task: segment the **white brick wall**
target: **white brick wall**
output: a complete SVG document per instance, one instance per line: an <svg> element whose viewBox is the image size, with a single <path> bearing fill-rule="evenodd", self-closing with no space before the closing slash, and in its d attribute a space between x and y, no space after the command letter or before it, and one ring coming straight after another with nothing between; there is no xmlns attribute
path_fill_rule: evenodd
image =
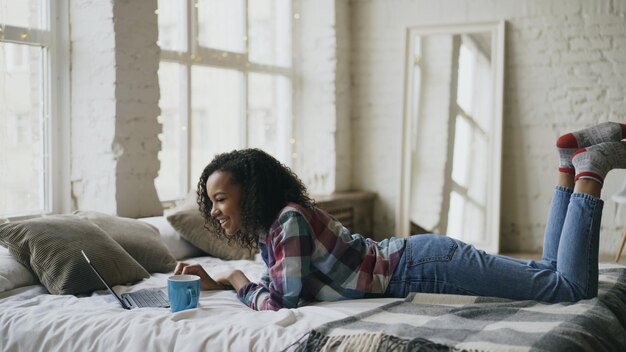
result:
<svg viewBox="0 0 626 352"><path fill-rule="evenodd" d="M300 27L295 43L297 76L294 82L301 92L295 99L297 160L294 167L313 193L326 193L336 190L359 189L377 192L374 223L376 238L393 235L399 185L406 28L413 25L487 21L504 19L508 21L507 32L504 115L504 147L502 210L502 241L504 250L537 250L540 246L557 163L554 141L560 134L605 120L626 121L626 41L625 0L305 0L297 0L301 20L293 22ZM75 208L91 209L131 216L148 215L158 210L153 181L158 169L158 99L155 1L93 0L72 0L72 188ZM618 212L611 201L606 201L601 238L601 252L612 253L621 229L616 218L626 219L626 211ZM604 198L620 187L626 174L613 172L606 182Z"/></svg>
<svg viewBox="0 0 626 352"><path fill-rule="evenodd" d="M294 66L297 73L296 84L296 148L298 156L295 169L312 194L326 194L350 189L351 161L350 98L350 59L349 5L347 0L297 0L300 18L295 24L298 28L295 43L296 52Z"/></svg>
<svg viewBox="0 0 626 352"><path fill-rule="evenodd" d="M159 50L156 45L157 35L156 1L112 1L72 0L70 6L71 30L71 109L72 149L71 170L73 209L94 210L131 217L147 216L161 214L162 210L153 182L159 171L158 152L161 146L157 135L162 129L157 121L159 92L157 72L159 60Z"/></svg>
<svg viewBox="0 0 626 352"><path fill-rule="evenodd" d="M295 42L296 52L293 66L298 73L296 79L296 105L294 110L297 117L295 122L296 132L296 148L297 156L295 169L311 193L325 194L334 191L335 177L334 169L336 153L335 137L337 116L335 107L336 39L334 11L334 0L299 0L300 18L295 24L299 27Z"/></svg>
<svg viewBox="0 0 626 352"><path fill-rule="evenodd" d="M353 0L351 4L352 72L353 180L354 187L378 192L379 200L375 208L375 234L384 235L392 231L400 174L403 69L405 28L412 25L507 20L504 116L504 148L501 220L502 246L505 251L540 250L554 179L557 160L554 144L557 137L566 132L607 120L626 122L626 104L623 96L626 91L626 1L557 1L529 0L525 1L429 0ZM613 254L619 239L626 212L617 212L609 196L621 186L626 173L614 171L607 180L603 195L606 201L601 232L601 253Z"/></svg>
<svg viewBox="0 0 626 352"><path fill-rule="evenodd" d="M98 210L108 213L116 213L115 184L115 163L112 146L115 135L115 89L114 85L115 73L115 37L113 29L113 4L107 1L72 0L70 8L71 28L71 139L71 173L73 208Z"/></svg>
<svg viewBox="0 0 626 352"><path fill-rule="evenodd" d="M336 163L334 167L335 173L335 191L344 191L351 190L352 157L351 142L350 110L351 104L351 82L350 78L351 68L350 62L351 54L350 11L349 0L335 0L335 7L336 52L337 57L336 68L336 85L335 89L336 103L336 114L337 118L335 139L336 147Z"/></svg>

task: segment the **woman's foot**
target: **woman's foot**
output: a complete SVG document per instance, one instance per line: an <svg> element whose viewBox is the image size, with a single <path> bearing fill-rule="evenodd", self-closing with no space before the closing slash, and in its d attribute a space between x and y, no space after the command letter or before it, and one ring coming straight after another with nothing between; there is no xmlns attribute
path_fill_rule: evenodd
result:
<svg viewBox="0 0 626 352"><path fill-rule="evenodd" d="M575 180L582 179L590 179L595 181L602 185L607 173L611 170L617 168L623 169L626 168L626 141L621 141L617 142L612 142L602 143L579 149L572 156L572 163L575 169Z"/></svg>
<svg viewBox="0 0 626 352"><path fill-rule="evenodd" d="M571 133L566 134L558 138L556 145L558 149L560 161L559 171L567 173L574 174L575 169L572 163L573 154L579 149L606 142L616 142L620 141L626 137L626 124L611 122L605 122L592 127Z"/></svg>

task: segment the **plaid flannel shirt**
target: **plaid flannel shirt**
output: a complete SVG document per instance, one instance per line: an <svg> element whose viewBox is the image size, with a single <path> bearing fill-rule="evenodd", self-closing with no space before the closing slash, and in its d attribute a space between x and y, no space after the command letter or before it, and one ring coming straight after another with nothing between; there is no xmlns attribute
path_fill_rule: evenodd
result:
<svg viewBox="0 0 626 352"><path fill-rule="evenodd" d="M259 283L249 283L237 291L238 298L244 303L255 310L277 310L281 308L296 308L301 301L332 301L347 299L382 297L404 249L405 239L392 238L377 242L357 234L353 234L338 221L322 210L316 208L312 210L293 203L288 203L280 212L267 234L262 235L259 240L259 247L266 266L266 270Z"/></svg>

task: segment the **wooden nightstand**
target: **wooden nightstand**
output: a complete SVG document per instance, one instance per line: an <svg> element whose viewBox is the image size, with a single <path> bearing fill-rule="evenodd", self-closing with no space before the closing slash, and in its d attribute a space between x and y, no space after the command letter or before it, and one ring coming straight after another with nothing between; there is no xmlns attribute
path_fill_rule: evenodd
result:
<svg viewBox="0 0 626 352"><path fill-rule="evenodd" d="M337 192L329 195L313 196L318 207L328 212L338 220L353 233L358 233L366 237L372 235L373 223L373 201L377 195L372 192L358 191L352 192Z"/></svg>

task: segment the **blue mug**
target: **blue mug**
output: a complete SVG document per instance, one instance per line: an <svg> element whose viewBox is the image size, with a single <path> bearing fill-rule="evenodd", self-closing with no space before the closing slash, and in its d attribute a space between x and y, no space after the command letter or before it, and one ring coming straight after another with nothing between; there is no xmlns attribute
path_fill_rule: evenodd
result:
<svg viewBox="0 0 626 352"><path fill-rule="evenodd" d="M200 277L195 275L173 275L168 278L168 295L171 312L176 312L184 310L196 308L198 304L198 300L200 289Z"/></svg>

